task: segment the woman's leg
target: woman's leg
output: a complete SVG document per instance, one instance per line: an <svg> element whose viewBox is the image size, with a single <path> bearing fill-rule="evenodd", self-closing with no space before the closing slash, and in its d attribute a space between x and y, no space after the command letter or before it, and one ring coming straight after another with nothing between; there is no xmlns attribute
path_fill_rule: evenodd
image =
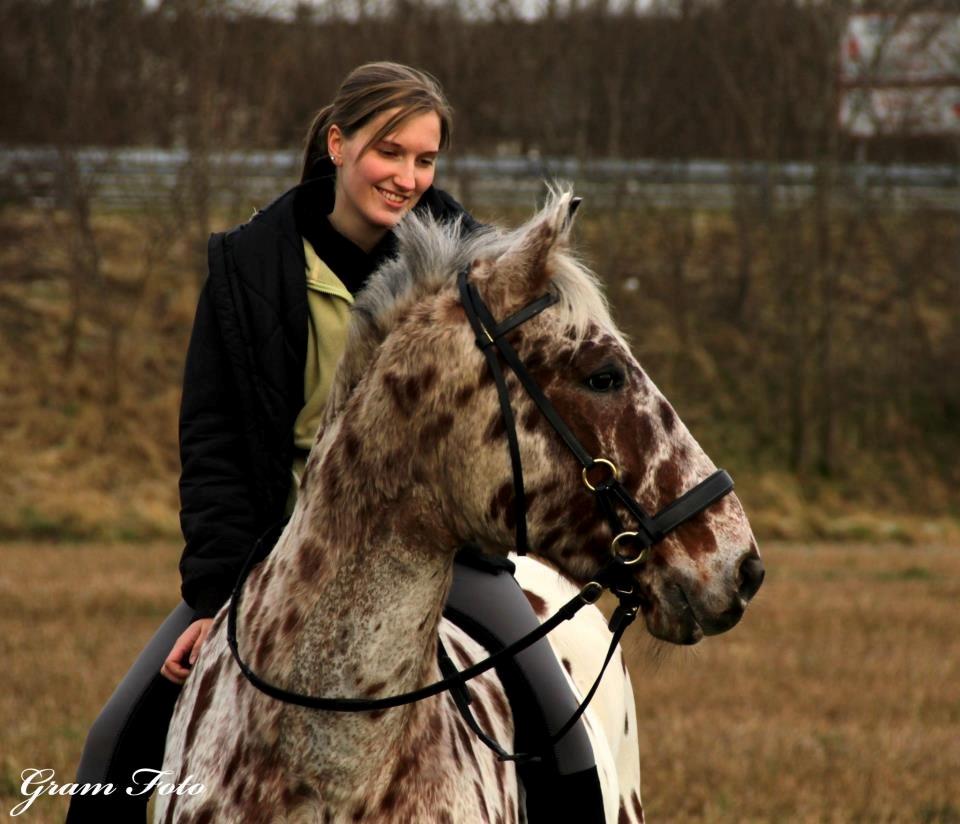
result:
<svg viewBox="0 0 960 824"><path fill-rule="evenodd" d="M160 675L160 668L176 640L195 618L194 611L182 601L166 619L137 659L104 707L88 734L77 772L76 784L112 784L115 789L110 795L76 795L72 797L66 824L79 824L90 821L120 820L133 822L145 820L148 797L144 795L128 796L126 788L141 789L154 775L143 773L134 782L133 775L139 769L160 770L167 731L175 702L181 688ZM123 815L122 819L112 817L114 813Z"/></svg>

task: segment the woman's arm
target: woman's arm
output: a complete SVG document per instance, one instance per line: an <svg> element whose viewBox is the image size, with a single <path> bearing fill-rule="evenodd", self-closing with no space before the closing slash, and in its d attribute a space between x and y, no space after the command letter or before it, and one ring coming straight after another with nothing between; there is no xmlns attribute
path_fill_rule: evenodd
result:
<svg viewBox="0 0 960 824"><path fill-rule="evenodd" d="M243 406L235 384L217 319L208 278L200 296L186 361L180 416L181 498L180 520L186 543L180 562L183 599L202 617L213 616L229 595L243 562L260 532L252 487L252 471L244 428Z"/></svg>

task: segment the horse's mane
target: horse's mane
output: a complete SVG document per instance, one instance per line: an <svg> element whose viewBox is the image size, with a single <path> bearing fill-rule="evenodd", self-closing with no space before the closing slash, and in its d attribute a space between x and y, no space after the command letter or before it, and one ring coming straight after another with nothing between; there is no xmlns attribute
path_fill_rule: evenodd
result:
<svg viewBox="0 0 960 824"><path fill-rule="evenodd" d="M557 213L567 214L571 197L570 191L552 189L545 207L526 224L511 232L488 226L463 236L460 222L438 222L429 214L409 214L397 228L398 255L381 265L354 304L354 324L378 326L381 340L394 318L404 314L407 308L427 294L434 293L453 281L461 268L477 259L496 259L513 247L537 224L550 220ZM555 271L551 284L559 296L564 322L575 329L578 339L582 337L591 322L609 322L609 309L596 277L564 244L560 243L552 260Z"/></svg>
<svg viewBox="0 0 960 824"><path fill-rule="evenodd" d="M510 232L488 226L463 235L460 220L440 223L430 214L408 214L395 231L399 252L375 271L353 305L345 353L326 411L326 421L334 417L376 349L395 325L415 303L454 282L459 271L476 259L496 259L517 246L534 227L546 221L555 226L563 225L570 208L571 192L551 187L546 206L527 223ZM551 287L559 297L557 309L563 322L571 331L574 344L584 338L591 324L598 324L620 338L610 317L608 305L597 278L570 250L564 237L552 250L550 261L552 270Z"/></svg>

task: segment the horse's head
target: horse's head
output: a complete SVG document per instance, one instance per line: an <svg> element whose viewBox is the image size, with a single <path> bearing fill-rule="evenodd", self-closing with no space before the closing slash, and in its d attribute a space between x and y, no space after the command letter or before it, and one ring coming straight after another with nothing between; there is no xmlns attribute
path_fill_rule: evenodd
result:
<svg viewBox="0 0 960 824"><path fill-rule="evenodd" d="M575 203L565 194L556 196L529 224L509 234L482 234L461 242L455 232L413 219L401 228L401 256L381 273L361 299L327 421L332 424L346 405L364 403L368 428L359 436L404 446L389 457L426 506L453 541L473 540L486 548L506 552L514 546L517 513L507 437L495 383L472 330L451 272L470 262L470 279L496 319L501 321L550 290L560 300L507 334L527 369L588 453L616 465L625 489L651 514L658 512L717 469L640 366L613 323L595 278L568 252L568 235ZM762 581L763 569L752 533L737 496L730 493L674 530L649 550L645 561L631 568L649 630L655 636L678 643L691 643L734 626ZM582 478L581 467L515 377L505 369L522 459L530 547L577 581L588 581L611 559L612 530ZM627 529L635 529L631 514L619 510Z"/></svg>

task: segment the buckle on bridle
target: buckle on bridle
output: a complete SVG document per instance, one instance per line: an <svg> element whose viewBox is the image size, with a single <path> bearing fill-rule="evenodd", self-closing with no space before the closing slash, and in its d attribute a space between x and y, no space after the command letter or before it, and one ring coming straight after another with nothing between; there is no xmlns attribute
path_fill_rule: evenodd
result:
<svg viewBox="0 0 960 824"><path fill-rule="evenodd" d="M580 597L585 604L595 604L603 594L604 588L601 584L595 581L590 581L580 590Z"/></svg>
<svg viewBox="0 0 960 824"><path fill-rule="evenodd" d="M596 492L598 487L610 481L611 479L619 481L620 479L619 471L615 464L604 458L597 458L592 460L590 464L584 467L582 471L582 480L586 487L592 492ZM599 465L604 465L610 468L610 476L603 481L599 482L596 486L591 483L587 475L588 471Z"/></svg>
<svg viewBox="0 0 960 824"><path fill-rule="evenodd" d="M612 555L619 561L627 566L635 565L646 560L649 548L648 546L642 546L634 558L620 552L619 548L626 540L639 537L639 532L625 531L614 537L610 547Z"/></svg>

